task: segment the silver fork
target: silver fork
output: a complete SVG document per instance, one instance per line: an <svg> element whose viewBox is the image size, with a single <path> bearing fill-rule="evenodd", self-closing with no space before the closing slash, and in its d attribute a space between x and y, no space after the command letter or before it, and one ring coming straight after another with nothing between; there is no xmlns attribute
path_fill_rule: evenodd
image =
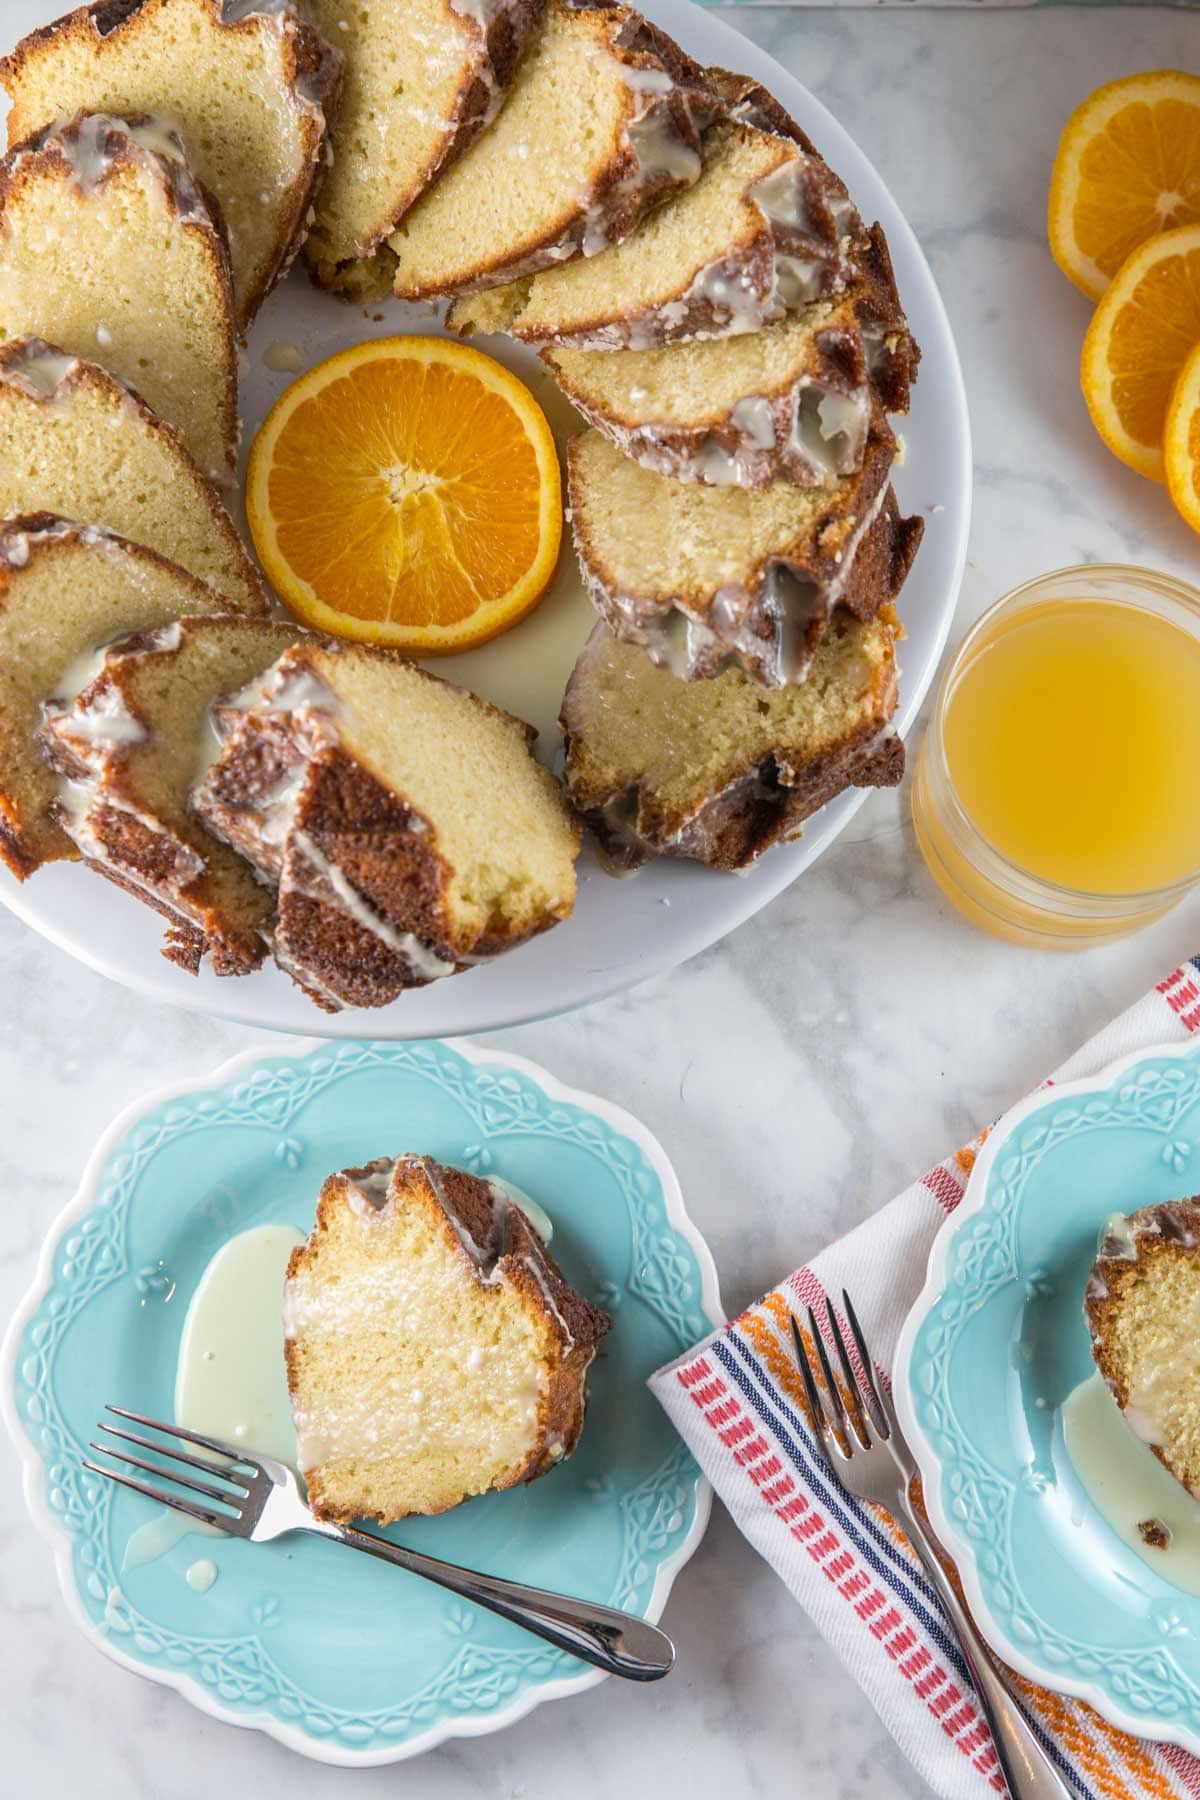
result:
<svg viewBox="0 0 1200 1800"><path fill-rule="evenodd" d="M843 1290L843 1307L863 1374L857 1373L840 1323L828 1298L825 1302L827 1321L844 1381L845 1398L835 1376L811 1306L806 1311L827 1398L826 1404L794 1313L790 1320L798 1363L824 1462L841 1486L853 1497L878 1504L902 1524L958 1636L1013 1800L1071 1800L1070 1791L1051 1763L944 1568L936 1539L913 1503L910 1486L919 1471L900 1430L890 1395L878 1379L849 1295Z"/></svg>
<svg viewBox="0 0 1200 1800"><path fill-rule="evenodd" d="M417 1574L513 1622L563 1650L610 1673L636 1681L653 1681L670 1673L676 1652L670 1638L648 1622L604 1605L565 1596L454 1565L356 1529L313 1517L292 1470L273 1458L109 1404L106 1412L159 1434L184 1441L226 1459L222 1465L101 1420L97 1430L116 1442L91 1443L89 1448L157 1478L153 1483L83 1458L87 1469L233 1536L261 1543L297 1531L326 1537ZM123 1442L151 1452L162 1460L152 1462L119 1447ZM201 1499L191 1499L161 1484L168 1481Z"/></svg>

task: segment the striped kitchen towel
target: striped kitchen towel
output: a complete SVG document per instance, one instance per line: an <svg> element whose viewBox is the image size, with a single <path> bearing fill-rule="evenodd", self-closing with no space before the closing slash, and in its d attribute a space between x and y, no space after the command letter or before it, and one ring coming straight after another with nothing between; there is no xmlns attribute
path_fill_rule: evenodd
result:
<svg viewBox="0 0 1200 1800"><path fill-rule="evenodd" d="M939 1604L902 1535L825 1480L808 1434L788 1323L791 1310L849 1289L874 1353L890 1368L902 1322L923 1286L929 1249L941 1223L962 1197L977 1145L951 1156L859 1228L792 1275L745 1313L652 1378L650 1385L747 1538L780 1575L864 1689L897 1742L933 1791L956 1800L1004 1789L988 1731ZM1200 1800L1200 1760L1173 1746L1142 1743L1109 1726L1084 1704L1028 1686L1025 1691L1049 1748L1081 1800L1096 1794L1126 1800ZM1200 957L1178 969L1083 1047L1051 1079L1062 1081L1092 1075L1122 1056L1200 1031ZM793 1423L785 1425L777 1407L782 1392Z"/></svg>

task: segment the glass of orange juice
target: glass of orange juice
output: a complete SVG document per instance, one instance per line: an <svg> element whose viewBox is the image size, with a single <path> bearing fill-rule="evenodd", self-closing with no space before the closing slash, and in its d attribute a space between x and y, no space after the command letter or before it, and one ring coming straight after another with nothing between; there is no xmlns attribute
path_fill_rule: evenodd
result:
<svg viewBox="0 0 1200 1800"><path fill-rule="evenodd" d="M918 841L931 873L958 909L991 931L1024 943L1064 949L1125 934L1158 917L1200 881L1200 591L1179 580L1130 566L1087 565L1055 572L1016 589L986 612L962 642L942 683L914 774L911 802Z"/></svg>

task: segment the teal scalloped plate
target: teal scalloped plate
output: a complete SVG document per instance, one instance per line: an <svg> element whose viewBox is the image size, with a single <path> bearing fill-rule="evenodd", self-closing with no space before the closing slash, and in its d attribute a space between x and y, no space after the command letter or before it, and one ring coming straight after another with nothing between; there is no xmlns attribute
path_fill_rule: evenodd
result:
<svg viewBox="0 0 1200 1800"><path fill-rule="evenodd" d="M1171 1741L1200 1754L1200 1599L1175 1587L1128 1548L1101 1516L1074 1474L1062 1442L1061 1403L1093 1368L1081 1302L1101 1227L1111 1213L1200 1191L1200 1044L1138 1053L1091 1079L1046 1089L1014 1108L993 1131L978 1157L964 1198L934 1242L925 1289L904 1326L897 1354L895 1392L902 1425L923 1473L926 1500L938 1534L956 1560L973 1610L990 1643L1005 1661L1041 1685L1085 1699L1108 1721L1140 1737Z"/></svg>
<svg viewBox="0 0 1200 1800"><path fill-rule="evenodd" d="M640 1124L613 1106L564 1087L526 1061L460 1044L304 1044L291 1053L242 1055L205 1081L158 1093L117 1119L96 1149L77 1195L46 1242L36 1282L5 1339L3 1397L34 1521L53 1546L64 1595L79 1626L117 1662L177 1689L201 1709L233 1724L261 1729L304 1754L333 1763L370 1764L406 1758L454 1735L484 1733L512 1722L540 1702L593 1685L601 1674L430 1585L321 1541L297 1536L269 1545L187 1536L160 1560L120 1574L127 1539L152 1512L148 1501L90 1477L79 1460L105 1401L170 1418L178 1337L191 1295L209 1259L232 1233L269 1221L310 1227L319 1182L329 1170L407 1148L512 1180L545 1206L555 1222L554 1251L572 1282L614 1314L616 1325L591 1373L588 1421L576 1454L532 1487L481 1498L439 1519L408 1520L391 1535L431 1553L659 1618L675 1575L695 1550L708 1520L709 1488L644 1386L647 1376L722 1321L713 1260L685 1213L678 1183L662 1149ZM192 1592L184 1573L199 1554L217 1561L220 1577L206 1594Z"/></svg>

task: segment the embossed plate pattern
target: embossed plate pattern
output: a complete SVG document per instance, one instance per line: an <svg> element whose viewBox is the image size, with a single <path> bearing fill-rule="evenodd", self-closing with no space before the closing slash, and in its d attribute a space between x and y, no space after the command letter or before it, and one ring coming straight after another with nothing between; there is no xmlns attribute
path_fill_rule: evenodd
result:
<svg viewBox="0 0 1200 1800"><path fill-rule="evenodd" d="M1100 1516L1073 1471L1062 1443L1061 1403L1093 1367L1082 1312L1083 1292L1100 1229L1109 1214L1200 1190L1200 1047L1192 1043L1126 1058L1096 1078L1046 1090L1016 1107L996 1128L979 1154L965 1197L935 1241L926 1286L904 1327L896 1360L896 1396L902 1422L925 1476L925 1494L936 1529L957 1561L972 1608L993 1646L1007 1662L1042 1685L1086 1699L1109 1721L1142 1737L1173 1741L1200 1753L1200 1599L1174 1587L1127 1547Z"/></svg>
<svg viewBox="0 0 1200 1800"><path fill-rule="evenodd" d="M644 1387L647 1375L722 1320L711 1256L685 1215L677 1181L658 1143L624 1112L566 1088L523 1060L445 1043L355 1043L236 1058L210 1080L154 1096L117 1120L93 1155L77 1196L46 1243L37 1280L5 1340L4 1403L34 1520L53 1545L64 1594L77 1621L113 1657L231 1723L258 1727L306 1754L336 1763L378 1763L407 1757L452 1735L492 1731L545 1700L602 1680L597 1672L437 1589L324 1542L296 1537L268 1545L188 1536L160 1560L121 1574L129 1533L153 1513L149 1503L87 1475L79 1456L107 1399L169 1418L179 1334L190 1297L210 1257L234 1232L269 1221L310 1228L319 1181L333 1168L410 1148L514 1181L547 1208L555 1223L554 1252L575 1284L614 1314L616 1325L591 1373L588 1421L576 1455L533 1487L481 1498L439 1519L409 1520L394 1535L429 1552L547 1586L584 1593L657 1620L675 1574L696 1547L708 1517L709 1488ZM199 1596L183 1577L199 1555L218 1563L216 1586Z"/></svg>

